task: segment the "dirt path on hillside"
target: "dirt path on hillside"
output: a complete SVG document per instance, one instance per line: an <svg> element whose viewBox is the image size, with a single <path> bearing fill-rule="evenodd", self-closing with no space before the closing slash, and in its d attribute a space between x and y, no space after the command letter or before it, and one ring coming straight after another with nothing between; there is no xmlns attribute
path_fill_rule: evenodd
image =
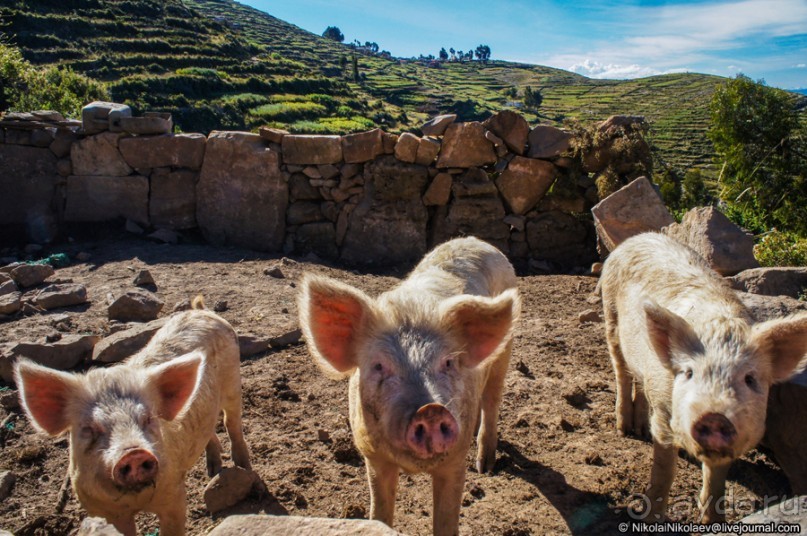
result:
<svg viewBox="0 0 807 536"><path fill-rule="evenodd" d="M625 510L633 493L642 491L650 471L651 444L643 440L620 437L614 430L614 386L601 323L579 323L577 314L600 306L586 302L596 283L595 278L574 276L526 276L519 279L525 305L508 376L501 415L498 459L492 477L474 473L470 454L460 524L462 535L614 534L618 523L631 520ZM252 451L253 466L267 486L270 495L246 501L225 513L286 513L305 516L365 517L370 503L363 462L351 444L347 415L347 383L328 380L311 363L304 343L243 360L245 435ZM57 270L56 278L86 284L92 303L88 308L72 308L0 324L0 342L43 339L54 331L53 318L68 313L69 332L109 333L105 295L130 287L136 269L149 268L155 279L167 314L176 303L202 292L209 305L226 300L227 308L222 314L241 333L276 336L296 327L296 282L304 271L322 272L376 295L391 286L404 274L371 275L298 260L280 263L285 279L264 276L264 270L280 258L244 251L196 245L158 245L130 237L74 243L61 251L90 253L90 261ZM21 534L70 534L85 515L75 498L71 498L62 517L52 514L67 463L67 441L39 437L22 417L0 432L0 472L8 470L18 475L12 495L0 504L0 527ZM753 451L733 466L728 478L729 520L735 520L759 508L763 495L781 495L789 490L783 474L764 453ZM407 534L430 534L431 488L425 475L404 476L400 479L395 528ZM694 520L695 498L700 482L700 467L690 459L678 457L679 472L672 491L672 519ZM202 457L188 476L188 534L204 534L220 521L206 512L201 494L207 481ZM141 515L140 532L154 534L156 518ZM228 453L225 433L219 432ZM0 420L8 412L0 407Z"/></svg>

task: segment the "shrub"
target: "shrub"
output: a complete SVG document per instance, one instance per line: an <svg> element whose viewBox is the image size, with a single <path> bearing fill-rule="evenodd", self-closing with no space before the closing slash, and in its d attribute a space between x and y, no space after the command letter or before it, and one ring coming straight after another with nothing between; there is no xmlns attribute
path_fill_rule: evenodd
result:
<svg viewBox="0 0 807 536"><path fill-rule="evenodd" d="M301 119L305 119L324 115L327 111L325 107L319 104L311 102L281 102L279 103L266 104L250 110L250 115L266 120L293 121Z"/></svg>
<svg viewBox="0 0 807 536"><path fill-rule="evenodd" d="M754 247L754 254L761 266L807 266L807 239L801 238L791 233L782 232L774 230L764 235Z"/></svg>

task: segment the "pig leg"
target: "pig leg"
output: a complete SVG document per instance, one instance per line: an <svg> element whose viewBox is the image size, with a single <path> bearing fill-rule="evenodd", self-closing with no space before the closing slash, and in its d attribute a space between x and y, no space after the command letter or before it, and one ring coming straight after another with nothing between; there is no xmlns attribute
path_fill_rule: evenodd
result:
<svg viewBox="0 0 807 536"><path fill-rule="evenodd" d="M223 407L224 413L224 424L231 442L231 447L232 459L236 465L245 469L251 469L251 465L249 457L249 451L244 438L242 422L242 406L240 380L238 388L225 398Z"/></svg>
<svg viewBox="0 0 807 536"><path fill-rule="evenodd" d="M370 519L381 521L392 528L393 522L396 495L399 473L399 466L385 461L365 458L371 498L370 511Z"/></svg>
<svg viewBox="0 0 807 536"><path fill-rule="evenodd" d="M206 457L207 473L209 477L213 477L221 471L222 465L222 459L221 457L222 447L217 435L214 431L206 447Z"/></svg>
<svg viewBox="0 0 807 536"><path fill-rule="evenodd" d="M636 435L640 437L650 437L649 412L649 405L643 389L639 382L634 379L633 384L633 430Z"/></svg>
<svg viewBox="0 0 807 536"><path fill-rule="evenodd" d="M677 469L676 459L678 448L672 445L663 445L653 440L653 463L650 478L650 484L646 493L650 504L646 520L651 523L664 521L670 491Z"/></svg>
<svg viewBox="0 0 807 536"><path fill-rule="evenodd" d="M135 520L133 516L125 518L107 519L115 528L119 532L125 536L136 536L137 532Z"/></svg>
<svg viewBox="0 0 807 536"><path fill-rule="evenodd" d="M166 498L162 509L155 509L159 522L159 532L160 536L185 536L186 514L186 492L184 484L176 487L176 493Z"/></svg>
<svg viewBox="0 0 807 536"><path fill-rule="evenodd" d="M699 499L699 506L701 509L701 523L708 524L715 522L720 522L725 520L725 511L718 511L718 502L725 497L725 483L730 464L717 465L711 466L704 463L702 467L703 485ZM724 504L721 508L725 508Z"/></svg>
<svg viewBox="0 0 807 536"><path fill-rule="evenodd" d="M499 409L501 404L505 378L507 372L512 344L510 340L501 355L495 357L495 361L491 365L486 383L482 392L480 424L477 438L478 448L476 468L479 473L492 472L495 463L498 438L497 428Z"/></svg>
<svg viewBox="0 0 807 536"><path fill-rule="evenodd" d="M604 308L605 316L606 336L616 380L616 429L623 435L628 435L634 425L634 406L632 395L634 381L623 356L619 342L618 328L616 311L609 307Z"/></svg>
<svg viewBox="0 0 807 536"><path fill-rule="evenodd" d="M448 467L439 472L432 474L433 498L433 536L454 536L458 534L459 517L465 478L465 464L461 462Z"/></svg>

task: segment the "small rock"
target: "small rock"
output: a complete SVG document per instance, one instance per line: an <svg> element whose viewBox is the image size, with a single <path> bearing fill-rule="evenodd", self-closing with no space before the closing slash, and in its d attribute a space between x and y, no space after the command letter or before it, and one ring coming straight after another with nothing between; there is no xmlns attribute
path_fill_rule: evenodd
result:
<svg viewBox="0 0 807 536"><path fill-rule="evenodd" d="M21 287L29 287L36 286L55 273L53 267L48 264L23 264L14 268L10 273L13 280Z"/></svg>
<svg viewBox="0 0 807 536"><path fill-rule="evenodd" d="M62 336L62 334L58 332L53 332L45 336L46 342L51 343L61 340Z"/></svg>
<svg viewBox="0 0 807 536"><path fill-rule="evenodd" d="M10 279L0 282L0 296L2 296L13 293L20 291L17 285L14 281Z"/></svg>
<svg viewBox="0 0 807 536"><path fill-rule="evenodd" d="M519 360L516 365L516 370L525 376L532 379L535 376L531 372L529 368L523 360Z"/></svg>
<svg viewBox="0 0 807 536"><path fill-rule="evenodd" d="M21 299L22 294L19 292L13 292L1 295L0 296L0 315L10 315L15 313L20 310L23 306Z"/></svg>
<svg viewBox="0 0 807 536"><path fill-rule="evenodd" d="M589 452L585 458L585 463L589 465L596 466L603 466L604 462L602 458L598 453L594 452Z"/></svg>
<svg viewBox="0 0 807 536"><path fill-rule="evenodd" d="M484 490L477 484L471 484L470 488L469 489L469 494L475 498L478 499L484 498L485 494Z"/></svg>
<svg viewBox="0 0 807 536"><path fill-rule="evenodd" d="M15 483L16 483L17 477L15 474L9 471L0 472L0 502L4 501L4 500L10 496Z"/></svg>
<svg viewBox="0 0 807 536"><path fill-rule="evenodd" d="M153 277L149 270L143 269L138 272L133 281L136 286L156 285Z"/></svg>
<svg viewBox="0 0 807 536"><path fill-rule="evenodd" d="M276 279L284 279L286 276L280 268L280 266L271 266L263 271L263 274Z"/></svg>
<svg viewBox="0 0 807 536"><path fill-rule="evenodd" d="M262 485L259 476L253 471L237 467L226 467L209 482L204 492L204 500L207 510L214 515L219 512L238 503L248 496L254 487Z"/></svg>
<svg viewBox="0 0 807 536"><path fill-rule="evenodd" d="M123 536L120 532L104 518L96 517L88 517L83 520L77 532L76 536Z"/></svg>
<svg viewBox="0 0 807 536"><path fill-rule="evenodd" d="M85 286L80 284L54 284L46 287L37 294L33 301L40 308L46 310L83 304L88 302L87 290Z"/></svg>
<svg viewBox="0 0 807 536"><path fill-rule="evenodd" d="M596 262L591 265L590 271L591 275L597 276L601 275L603 266L603 262Z"/></svg>
<svg viewBox="0 0 807 536"><path fill-rule="evenodd" d="M225 300L219 300L215 302L213 307L213 311L219 313L226 311L228 308L228 302Z"/></svg>
<svg viewBox="0 0 807 536"><path fill-rule="evenodd" d="M108 319L126 322L132 321L147 322L156 319L164 304L156 295L148 291L139 288L127 292L116 299L108 306Z"/></svg>
<svg viewBox="0 0 807 536"><path fill-rule="evenodd" d="M177 232L167 229L157 229L156 231L148 235L148 238L156 241L171 244L175 244L179 243L180 236Z"/></svg>
<svg viewBox="0 0 807 536"><path fill-rule="evenodd" d="M240 353L241 357L250 357L264 352L268 350L270 343L270 339L263 337L259 337L252 335L239 335L238 337Z"/></svg>
<svg viewBox="0 0 807 536"><path fill-rule="evenodd" d="M586 392L580 385L573 387L562 395L567 402L574 407L579 408L584 407L591 401Z"/></svg>
<svg viewBox="0 0 807 536"><path fill-rule="evenodd" d="M32 303L27 302L22 304L20 311L24 316L30 316L38 314L45 312L46 310Z"/></svg>
<svg viewBox="0 0 807 536"><path fill-rule="evenodd" d="M367 512L364 506L352 504L348 504L350 505L346 505L342 513L342 519L367 519Z"/></svg>
<svg viewBox="0 0 807 536"><path fill-rule="evenodd" d="M558 426L564 431L569 433L573 432L576 428L574 425L564 418L560 417L557 422L558 422Z"/></svg>
<svg viewBox="0 0 807 536"><path fill-rule="evenodd" d="M176 302L172 309L173 313L190 310L192 306L190 299L184 299Z"/></svg>
<svg viewBox="0 0 807 536"><path fill-rule="evenodd" d="M295 329L276 337L269 340L269 343L272 348L281 348L295 344L299 343L302 337L302 332L300 328Z"/></svg>
<svg viewBox="0 0 807 536"><path fill-rule="evenodd" d="M317 437L319 441L324 442L330 442L331 438L329 432L325 430L321 429L317 429Z"/></svg>
<svg viewBox="0 0 807 536"><path fill-rule="evenodd" d="M578 321L581 323L594 323L601 322L602 320L598 311L594 310L588 310L581 312L578 316Z"/></svg>
<svg viewBox="0 0 807 536"><path fill-rule="evenodd" d="M168 317L166 317L143 324L139 324L123 331L119 331L105 338L96 344L92 353L92 360L95 362L106 363L113 363L121 361L132 355L144 347L152 337L165 323Z"/></svg>
<svg viewBox="0 0 807 536"><path fill-rule="evenodd" d="M586 302L592 305L598 305L602 303L602 299L599 293L593 293L586 298Z"/></svg>

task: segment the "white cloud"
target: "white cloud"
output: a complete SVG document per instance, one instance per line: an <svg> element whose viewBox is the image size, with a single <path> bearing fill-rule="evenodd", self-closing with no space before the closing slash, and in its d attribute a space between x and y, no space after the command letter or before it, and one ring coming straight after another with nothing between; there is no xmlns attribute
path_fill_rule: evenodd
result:
<svg viewBox="0 0 807 536"><path fill-rule="evenodd" d="M798 63L800 64L795 65L795 68L801 68L799 69L806 68L807 68L807 64L803 63Z"/></svg>

